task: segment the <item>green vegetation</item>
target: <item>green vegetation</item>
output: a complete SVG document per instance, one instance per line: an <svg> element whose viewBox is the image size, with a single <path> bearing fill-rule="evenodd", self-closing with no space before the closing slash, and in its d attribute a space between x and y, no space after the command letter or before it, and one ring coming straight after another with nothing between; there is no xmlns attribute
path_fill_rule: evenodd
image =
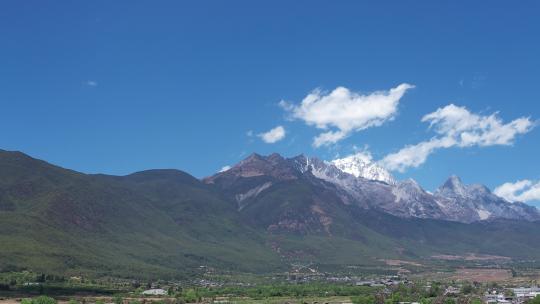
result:
<svg viewBox="0 0 540 304"><path fill-rule="evenodd" d="M284 284L264 285L252 287L231 287L194 289L190 289L192 295L197 295L198 297L209 298L226 295L234 295L238 297L247 297L255 299L262 299L274 297L318 297L341 296L356 296L369 295L378 289L361 286L354 286L342 284L314 283L308 284Z"/></svg>
<svg viewBox="0 0 540 304"><path fill-rule="evenodd" d="M171 289L171 295L159 297L148 297L140 295L141 287L132 286L122 294L85 296L76 296L70 300L68 304L101 304L108 303L123 304L172 304L226 302L248 304L279 303L310 303L317 302L322 303L335 301L340 302L346 302L350 301L355 304L397 304L401 302L418 302L422 304L457 304L461 303L482 304L481 298L486 290L499 287L492 283L486 284L447 281L443 282L425 281L404 282L396 285L392 284L382 287L376 287L358 286L348 283L313 282L300 284L282 283L264 284L249 286L232 285L219 287L201 287L187 285ZM54 299L42 295L23 300L21 304L57 304ZM540 296L526 303L529 304L540 304ZM455 292L448 294L444 294L451 286ZM56 297L65 299L66 295Z"/></svg>
<svg viewBox="0 0 540 304"><path fill-rule="evenodd" d="M260 233L240 223L235 207L222 199L200 181L180 171L170 170L158 170L143 172L124 177L86 175L57 167L16 152L0 151L0 201L4 205L0 209L0 272L28 270L61 276L114 277L181 279L196 274L199 265L206 265L218 268L250 272L258 272L279 269L280 264L279 257L267 247ZM251 254L244 254L247 247Z"/></svg>
<svg viewBox="0 0 540 304"><path fill-rule="evenodd" d="M369 296L353 296L351 297L351 301L355 304L375 304L376 298L375 300L375 296L371 295L367 295Z"/></svg>
<svg viewBox="0 0 540 304"><path fill-rule="evenodd" d="M23 299L21 302L21 304L57 304L57 302L55 299L45 296L40 296L35 298L29 299Z"/></svg>
<svg viewBox="0 0 540 304"><path fill-rule="evenodd" d="M537 295L534 299L530 300L527 304L540 304L540 294L538 297Z"/></svg>

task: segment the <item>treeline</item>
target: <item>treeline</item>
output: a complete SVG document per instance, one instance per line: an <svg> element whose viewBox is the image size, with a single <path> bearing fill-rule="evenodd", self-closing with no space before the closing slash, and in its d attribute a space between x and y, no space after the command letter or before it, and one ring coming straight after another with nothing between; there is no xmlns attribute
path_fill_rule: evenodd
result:
<svg viewBox="0 0 540 304"><path fill-rule="evenodd" d="M211 298L219 296L226 296L249 297L253 299L261 299L275 297L314 297L337 296L356 296L373 294L378 289L364 286L355 286L339 284L315 283L309 284L286 284L264 285L248 287L239 286L212 288L205 288L189 289L181 293L184 297L186 292L191 291L191 294L195 293L197 297L206 298Z"/></svg>
<svg viewBox="0 0 540 304"><path fill-rule="evenodd" d="M50 295L73 294L79 293L90 294L99 294L110 295L127 291L126 289L121 289L111 284L98 284L97 282L80 279L78 280L73 280L60 276L34 273L26 271L16 272L0 273L0 292L7 293L13 292L22 294L33 295Z"/></svg>

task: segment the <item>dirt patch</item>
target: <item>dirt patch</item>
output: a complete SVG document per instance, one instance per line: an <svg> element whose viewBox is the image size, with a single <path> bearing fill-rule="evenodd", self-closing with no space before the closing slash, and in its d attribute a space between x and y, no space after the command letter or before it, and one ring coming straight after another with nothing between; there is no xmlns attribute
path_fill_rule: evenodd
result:
<svg viewBox="0 0 540 304"><path fill-rule="evenodd" d="M19 304L21 300L22 299L18 299L12 298L14 299L0 299L0 304Z"/></svg>
<svg viewBox="0 0 540 304"><path fill-rule="evenodd" d="M463 255L433 255L432 258L442 260L449 260L453 261L457 260L474 261L508 261L512 259L510 257L491 255L487 255L477 254L469 253L471 254Z"/></svg>
<svg viewBox="0 0 540 304"><path fill-rule="evenodd" d="M394 259L386 259L384 260L383 260L387 265L392 266L397 266L408 265L422 267L423 265L419 263L410 261Z"/></svg>
<svg viewBox="0 0 540 304"><path fill-rule="evenodd" d="M482 269L466 268L457 270L455 274L450 278L458 280L465 280L481 282L493 282L504 281L510 279L512 275L510 271L506 269Z"/></svg>

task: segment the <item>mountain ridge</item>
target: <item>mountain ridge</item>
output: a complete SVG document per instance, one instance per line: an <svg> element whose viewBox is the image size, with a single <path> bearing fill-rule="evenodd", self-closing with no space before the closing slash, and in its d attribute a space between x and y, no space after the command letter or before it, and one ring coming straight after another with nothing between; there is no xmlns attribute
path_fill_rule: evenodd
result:
<svg viewBox="0 0 540 304"><path fill-rule="evenodd" d="M459 177L455 175L450 176L433 194L426 191L414 180L397 181L388 173L382 174L383 178L374 178L370 171L361 171L365 168L377 168L375 164L367 163L368 159L354 156L343 158L336 162L344 169L337 168L335 161L329 162L300 155L286 159L275 153L267 157L256 155L257 162L253 162L252 155L225 172L221 172L202 180L214 184L214 180L235 175L235 172L245 172L239 176L249 178L257 172L257 176L271 176L279 179L279 175L287 170L289 179L298 179L300 175L310 174L314 177L337 186L336 193L345 205L354 203L364 208L375 208L397 216L410 217L431 218L464 222L471 222L499 218L534 220L540 220L540 212L535 208L522 203L510 203L494 194L485 185L464 185ZM258 195L271 186L271 182L267 181L237 194L244 200L246 196ZM384 172L381 167L377 172Z"/></svg>
<svg viewBox="0 0 540 304"><path fill-rule="evenodd" d="M331 268L349 265L374 265L384 267L383 259L410 259L431 263L432 255L473 253L499 255L527 259L540 259L540 236L534 232L540 230L540 222L493 219L468 223L420 217L437 213L420 203L427 193L414 181L402 181L394 185L352 176L323 161L301 155L293 158L285 158L277 154L268 156L252 155L225 172L200 180L183 171L171 169L146 170L123 176L82 173L62 168L17 152L0 151L0 244L0 271L28 270L66 275L174 278L196 275L200 265L226 271L261 273L286 270L294 261L311 261ZM391 191L402 187L399 193L409 204L393 213L387 211L399 205ZM471 187L471 197L482 192L481 188ZM416 217L407 216L409 209L417 211ZM361 191L353 192L343 186L348 186Z"/></svg>

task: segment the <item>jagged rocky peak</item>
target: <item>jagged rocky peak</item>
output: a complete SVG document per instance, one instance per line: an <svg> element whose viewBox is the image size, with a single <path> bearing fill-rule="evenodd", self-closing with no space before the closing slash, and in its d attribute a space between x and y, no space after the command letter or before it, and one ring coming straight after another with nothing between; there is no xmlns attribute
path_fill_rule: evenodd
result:
<svg viewBox="0 0 540 304"><path fill-rule="evenodd" d="M463 183L460 178L456 175L451 175L442 186L440 186L435 193L444 196L466 196L468 191L466 186Z"/></svg>
<svg viewBox="0 0 540 304"><path fill-rule="evenodd" d="M491 190L486 186L481 184L477 184L465 185L459 177L455 175L451 175L447 180L438 190L437 193L455 194L463 196L470 195L488 195L492 194Z"/></svg>
<svg viewBox="0 0 540 304"><path fill-rule="evenodd" d="M305 154L301 154L294 157L290 158L290 160L297 170L303 173L309 170L309 158L304 155Z"/></svg>
<svg viewBox="0 0 540 304"><path fill-rule="evenodd" d="M374 162L373 161L371 155L364 153L360 152L340 159L334 159L331 163L344 172L351 174L358 178L361 177L370 180L375 180L384 182L392 185L396 184L396 181L392 175L386 170Z"/></svg>
<svg viewBox="0 0 540 304"><path fill-rule="evenodd" d="M464 186L462 181L460 177L456 175L451 175L445 182L442 187L447 188L453 189L457 189Z"/></svg>
<svg viewBox="0 0 540 304"><path fill-rule="evenodd" d="M265 156L255 153L253 153L241 161L236 165L233 167L259 166L261 166L276 165L285 160L282 156L277 153L273 153L267 156Z"/></svg>
<svg viewBox="0 0 540 304"><path fill-rule="evenodd" d="M424 191L422 187L418 184L418 182L411 178L409 178L399 182L396 184L398 187L414 189L420 191Z"/></svg>
<svg viewBox="0 0 540 304"><path fill-rule="evenodd" d="M255 162L264 161L265 157L264 157L261 155L256 153L252 153L247 157L239 162L236 166L239 166Z"/></svg>
<svg viewBox="0 0 540 304"><path fill-rule="evenodd" d="M266 160L272 163L276 164L285 160L280 154L276 153L273 153L266 157Z"/></svg>
<svg viewBox="0 0 540 304"><path fill-rule="evenodd" d="M474 193L481 194L492 194L491 190L487 187L485 185L479 184L473 184L468 186L469 191Z"/></svg>
<svg viewBox="0 0 540 304"><path fill-rule="evenodd" d="M267 156L263 156L256 153L253 153L241 161L230 169L211 176L204 179L205 183L212 183L217 179L226 177L231 178L243 177L244 178L260 176L269 176L283 180L297 179L297 173L295 169L289 165L289 161L276 152Z"/></svg>

